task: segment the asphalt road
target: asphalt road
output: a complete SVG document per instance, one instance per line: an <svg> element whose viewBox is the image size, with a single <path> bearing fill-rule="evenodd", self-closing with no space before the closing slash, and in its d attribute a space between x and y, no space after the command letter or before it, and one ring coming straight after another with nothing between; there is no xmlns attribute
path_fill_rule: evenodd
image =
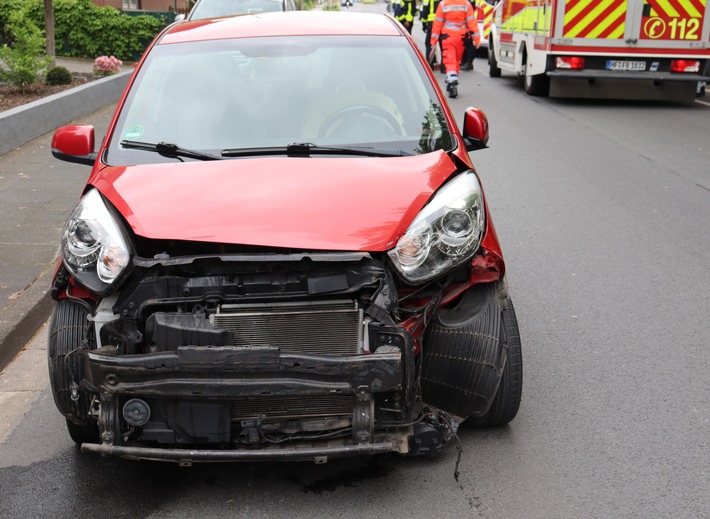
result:
<svg viewBox="0 0 710 519"><path fill-rule="evenodd" d="M101 458L76 452L47 388L43 330L0 379L0 517L331 517L350 518L395 517L563 519L574 518L710 518L710 367L707 354L710 308L710 104L697 103L692 107L645 103L577 102L527 97L512 77L488 78L485 61L479 58L474 72L462 73L460 97L450 103L458 118L471 104L486 110L491 124L490 148L473 154L507 260L509 285L520 323L525 369L523 400L519 415L507 428L461 432L462 458L458 483L453 476L457 450L453 445L438 459L393 459L374 466L362 460L337 461L322 465L280 463L200 465L182 469L174 465Z"/></svg>

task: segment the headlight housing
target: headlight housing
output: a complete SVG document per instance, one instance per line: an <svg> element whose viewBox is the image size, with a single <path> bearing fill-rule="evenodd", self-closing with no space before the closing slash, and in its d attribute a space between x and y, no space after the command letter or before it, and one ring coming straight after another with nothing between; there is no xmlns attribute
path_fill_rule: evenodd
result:
<svg viewBox="0 0 710 519"><path fill-rule="evenodd" d="M92 291L99 294L105 293L127 268L130 262L130 251L121 228L107 207L98 191L93 189L85 195L71 214L64 227L62 237L62 253L65 266L75 278Z"/></svg>
<svg viewBox="0 0 710 519"><path fill-rule="evenodd" d="M479 247L485 227L485 215L480 184L474 172L470 170L461 174L444 186L439 191L417 216L394 248L388 252L390 259L405 281L414 284L420 284L443 274L471 258Z"/></svg>

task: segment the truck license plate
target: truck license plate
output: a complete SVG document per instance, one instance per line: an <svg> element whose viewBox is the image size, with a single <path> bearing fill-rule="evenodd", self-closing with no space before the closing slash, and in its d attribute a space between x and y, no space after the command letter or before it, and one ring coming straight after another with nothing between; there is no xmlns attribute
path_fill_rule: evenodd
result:
<svg viewBox="0 0 710 519"><path fill-rule="evenodd" d="M606 64L606 69L613 71L646 71L646 62L642 61L635 61L613 60L608 60Z"/></svg>

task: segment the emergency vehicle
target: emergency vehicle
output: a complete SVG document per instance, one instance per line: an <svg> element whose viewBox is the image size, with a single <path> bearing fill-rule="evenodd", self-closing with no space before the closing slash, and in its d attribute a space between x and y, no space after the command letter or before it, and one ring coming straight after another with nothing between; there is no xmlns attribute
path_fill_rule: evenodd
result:
<svg viewBox="0 0 710 519"><path fill-rule="evenodd" d="M491 26L493 22L494 8L495 0L488 0L484 1L482 0L477 3L477 18L479 30L481 37L480 47L486 51L487 51L490 31Z"/></svg>
<svg viewBox="0 0 710 519"><path fill-rule="evenodd" d="M499 77L502 70L513 72L523 80L525 90L529 95L563 97L663 100L691 102L695 99L699 84L710 80L710 3L706 0L502 0L496 4L489 39L489 67L491 77Z"/></svg>

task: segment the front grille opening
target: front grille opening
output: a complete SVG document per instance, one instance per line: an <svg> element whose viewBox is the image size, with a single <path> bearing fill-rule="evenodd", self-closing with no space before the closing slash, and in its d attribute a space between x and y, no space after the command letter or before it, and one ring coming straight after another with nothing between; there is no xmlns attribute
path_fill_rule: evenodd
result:
<svg viewBox="0 0 710 519"><path fill-rule="evenodd" d="M335 301L262 304L230 305L222 305L211 319L215 327L231 331L234 336L234 347L252 347L259 346L278 347L282 353L300 353L320 355L353 355L362 352L363 313L354 301Z"/></svg>

